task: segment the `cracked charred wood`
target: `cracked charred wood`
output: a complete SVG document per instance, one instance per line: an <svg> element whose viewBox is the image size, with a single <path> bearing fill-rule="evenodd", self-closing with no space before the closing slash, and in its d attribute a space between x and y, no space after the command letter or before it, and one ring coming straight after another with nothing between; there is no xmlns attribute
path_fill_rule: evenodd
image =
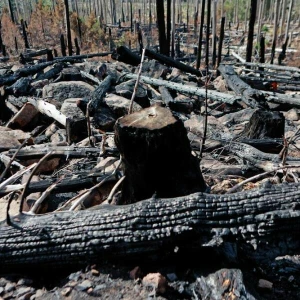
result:
<svg viewBox="0 0 300 300"><path fill-rule="evenodd" d="M66 57L55 57L54 60L55 62L60 61L65 61L67 59L73 60L73 61L85 59L96 57L102 57L107 56L113 53L114 52L105 52L101 53L92 53L90 54L74 55Z"/></svg>
<svg viewBox="0 0 300 300"><path fill-rule="evenodd" d="M265 153L249 145L244 144L235 142L224 145L224 149L236 155L241 158L246 160L256 167L261 169L265 171L270 171L280 167L282 162L282 158L277 154ZM300 170L299 165L300 167L300 158L286 156L286 164L295 166L295 170L299 172Z"/></svg>
<svg viewBox="0 0 300 300"><path fill-rule="evenodd" d="M212 299L210 300L238 298L242 299L255 300L256 298L251 295L247 290L243 281L243 274L241 270L237 269L221 269L214 273L210 274L206 277L198 277L194 287L195 293L201 299Z"/></svg>
<svg viewBox="0 0 300 300"><path fill-rule="evenodd" d="M145 49L145 55L150 58L156 60L162 64L167 66L174 67L184 72L185 72L198 76L202 76L202 73L198 70L192 67L180 62L173 59L165 55L157 53L149 49ZM135 66L139 65L141 60L141 56L134 53L129 49L126 47L122 46L117 48L117 52L111 57L119 61L121 61L132 65Z"/></svg>
<svg viewBox="0 0 300 300"><path fill-rule="evenodd" d="M47 79L51 79L53 78L60 73L63 69L63 64L61 63L55 63L52 68L44 73L38 74L36 78L32 81L37 81Z"/></svg>
<svg viewBox="0 0 300 300"><path fill-rule="evenodd" d="M242 80L239 77L236 73L231 65L223 65L221 64L218 68L218 69L222 75L226 82L229 88L234 91L237 95L241 95L242 99L249 107L254 108L262 108L266 106L264 94L260 91L252 88L246 83Z"/></svg>
<svg viewBox="0 0 300 300"><path fill-rule="evenodd" d="M267 101L279 104L282 104L289 107L294 108L300 108L300 97L296 97L298 96L295 94L291 95L293 94L286 95L288 94L282 94L274 92L268 91L262 91L265 95Z"/></svg>
<svg viewBox="0 0 300 300"><path fill-rule="evenodd" d="M167 88L163 86L159 86L159 91L161 94L162 99L166 105L167 106L169 106L169 102L170 103L174 102L174 100Z"/></svg>
<svg viewBox="0 0 300 300"><path fill-rule="evenodd" d="M129 64L133 66L137 66L139 65L141 61L141 57L138 55L134 53L128 48L124 46L119 46L121 47L117 47L116 52L115 50L111 56L114 59L124 63Z"/></svg>
<svg viewBox="0 0 300 300"><path fill-rule="evenodd" d="M191 150L186 130L182 122L174 117L172 113L169 109L157 106L150 107L118 119L115 126L115 141L121 155L124 167L124 171L125 179L122 188L122 196L121 203L125 204L132 203L148 198L155 194L159 197L173 197L182 196L190 193L202 191L206 190L206 184L201 173L198 160L191 154Z"/></svg>
<svg viewBox="0 0 300 300"><path fill-rule="evenodd" d="M103 105L102 101L105 96L107 92L111 87L111 85L115 83L116 79L113 75L108 75L92 93L88 96L82 99L79 104L80 108L83 108L89 106L89 112L92 116L102 104Z"/></svg>
<svg viewBox="0 0 300 300"><path fill-rule="evenodd" d="M227 139L223 138L213 137L213 136L207 139L207 145L204 146L204 152L210 152L223 146L223 145L232 143L232 141L241 143L242 144L246 144L251 146L261 151L269 153L274 153L279 154L283 147L283 138L269 138L257 139L245 138L241 136ZM189 138L194 151L198 151L201 143L201 139L193 136L189 137Z"/></svg>
<svg viewBox="0 0 300 300"><path fill-rule="evenodd" d="M66 156L70 158L78 158L90 156L93 157L99 157L100 152L99 148L93 147L87 147L65 146L58 146L48 145L50 146L42 145L34 145L32 146L28 146L21 149L17 154L16 158L21 160L24 159L29 159L40 158L45 155L49 152L53 151L53 157ZM13 155L18 150L14 149L8 150L8 155Z"/></svg>
<svg viewBox="0 0 300 300"><path fill-rule="evenodd" d="M7 92L11 95L13 95L17 97L25 95L29 95L32 91L33 90L31 85L32 79L33 78L27 77L21 77L21 78L17 80L14 84L6 88Z"/></svg>
<svg viewBox="0 0 300 300"><path fill-rule="evenodd" d="M285 119L282 113L275 111L274 112L259 109L254 112L249 121L245 126L244 130L240 135L251 139L274 138L281 138L284 136L285 128Z"/></svg>
<svg viewBox="0 0 300 300"><path fill-rule="evenodd" d="M98 182L102 180L107 177L107 174L103 175L103 173L99 172L92 172L88 173L86 172L76 173L76 177L67 178L63 178L60 182L58 182L51 192L53 194L58 193L73 192L78 191L85 188L90 188L94 186ZM45 190L49 187L54 184L57 180L57 178L50 178L52 179L41 180L37 182L30 182L30 183L27 189L28 194L33 193L46 191ZM16 185L8 185L0 190L0 197L12 191L21 190L25 185L15 184Z"/></svg>
<svg viewBox="0 0 300 300"><path fill-rule="evenodd" d="M6 100L8 96L8 94L5 88L3 87L1 87L0 90L0 121L4 123L8 121L12 116L13 114L7 106L6 104Z"/></svg>
<svg viewBox="0 0 300 300"><path fill-rule="evenodd" d="M57 61L51 61L47 62L41 63L18 69L14 74L10 74L0 77L0 85L8 85L12 84L20 78L22 77L26 77L32 75L33 75L43 70L47 67L57 63ZM64 58L59 61L62 62L68 62L73 63L77 61L73 59L68 57Z"/></svg>
<svg viewBox="0 0 300 300"><path fill-rule="evenodd" d="M300 252L300 184L280 184L233 194L217 195L198 193L176 198L162 199L153 198L129 205L121 206L105 205L96 207L92 210L87 210L72 212L62 212L31 216L23 213L0 224L0 271L11 270L15 268L54 267L92 263L108 258L124 257L129 258L138 255L155 253L159 251L170 251L175 246L184 246L197 241L197 247L207 246L216 247L224 242L228 241L236 243L238 253L242 253L244 257L250 257L257 262L264 262L271 261L280 254L295 254Z"/></svg>
<svg viewBox="0 0 300 300"><path fill-rule="evenodd" d="M150 58L156 60L162 64L165 65L172 67L174 67L184 72L192 74L198 76L202 76L202 72L188 65L177 61L165 55L157 53L149 49L146 49L145 51L145 55Z"/></svg>
<svg viewBox="0 0 300 300"><path fill-rule="evenodd" d="M200 88L173 82L165 80L156 79L144 76L140 76L139 80L140 82L150 84L156 86L163 86L169 89L177 91L180 93L199 96L200 97L204 99L206 96L206 89L204 88ZM241 96L234 96L224 93L219 92L212 90L207 90L207 96L208 98L213 100L222 102L233 105L238 101L236 100L241 100ZM124 78L129 79L137 79L137 75L135 74L124 74Z"/></svg>

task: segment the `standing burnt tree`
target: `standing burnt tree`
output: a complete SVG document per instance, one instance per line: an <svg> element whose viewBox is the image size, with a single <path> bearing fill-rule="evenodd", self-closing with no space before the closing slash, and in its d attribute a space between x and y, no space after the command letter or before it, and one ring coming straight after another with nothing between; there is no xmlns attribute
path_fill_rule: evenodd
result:
<svg viewBox="0 0 300 300"><path fill-rule="evenodd" d="M156 0L157 17L157 21L159 34L159 41L160 53L165 55L169 55L169 50L167 46L168 45L166 35L165 25L164 12L164 1L158 0Z"/></svg>
<svg viewBox="0 0 300 300"><path fill-rule="evenodd" d="M247 62L251 62L252 51L253 47L253 42L254 28L256 16L257 2L257 0L251 0L250 15L249 21L248 36L246 54L246 60Z"/></svg>
<svg viewBox="0 0 300 300"><path fill-rule="evenodd" d="M71 31L70 22L69 11L69 7L68 0L64 0L65 7L65 11L66 27L67 36L68 52L69 56L72 56L72 44Z"/></svg>

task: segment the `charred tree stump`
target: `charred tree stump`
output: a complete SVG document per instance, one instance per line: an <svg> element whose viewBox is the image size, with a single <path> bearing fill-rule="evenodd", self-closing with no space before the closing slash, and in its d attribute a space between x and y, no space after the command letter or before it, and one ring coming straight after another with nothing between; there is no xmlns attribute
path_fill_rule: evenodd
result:
<svg viewBox="0 0 300 300"><path fill-rule="evenodd" d="M221 64L218 68L218 69L223 77L226 81L226 83L230 89L234 91L237 95L241 95L243 101L250 107L255 108L259 108L266 107L265 98L264 94L259 90L258 90L251 88L251 86L246 83L237 75L232 66L228 65L223 65Z"/></svg>
<svg viewBox="0 0 300 300"><path fill-rule="evenodd" d="M197 159L191 153L191 149L183 123L175 118L169 109L157 106L153 106L119 119L115 126L115 142L121 154L124 166L125 177L122 193L121 203L133 203L150 197L154 195L164 198L180 196L199 191L204 191L206 187Z"/></svg>
<svg viewBox="0 0 300 300"><path fill-rule="evenodd" d="M267 137L272 138L282 138L284 135L285 120L283 115L279 112L274 112L262 110L256 110L250 119L249 123L246 125L242 135L249 138L255 139L259 139Z"/></svg>

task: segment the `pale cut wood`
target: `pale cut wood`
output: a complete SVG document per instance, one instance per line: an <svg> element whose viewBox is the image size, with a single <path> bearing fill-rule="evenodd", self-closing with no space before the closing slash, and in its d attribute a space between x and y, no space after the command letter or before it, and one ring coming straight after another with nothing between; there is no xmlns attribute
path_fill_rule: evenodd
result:
<svg viewBox="0 0 300 300"><path fill-rule="evenodd" d="M185 85L168 81L157 79L152 78L144 76L140 76L140 82L141 82L149 84L156 86L163 86L170 89L175 90L183 94L196 95L200 97L205 98L206 94L206 92L205 88L201 88L190 86ZM241 100L241 96L235 96L222 93L216 91L208 90L207 93L208 98L218 101L230 104L232 105L233 104L237 102L235 101ZM137 75L133 74L125 74L124 77L128 79L137 79Z"/></svg>
<svg viewBox="0 0 300 300"><path fill-rule="evenodd" d="M37 100L33 98L29 98L28 101L36 107L38 111L42 112L41 113L46 115L52 118L57 121L64 126L66 126L67 118L66 116L59 111L57 109L53 104L43 101L45 100L39 99Z"/></svg>

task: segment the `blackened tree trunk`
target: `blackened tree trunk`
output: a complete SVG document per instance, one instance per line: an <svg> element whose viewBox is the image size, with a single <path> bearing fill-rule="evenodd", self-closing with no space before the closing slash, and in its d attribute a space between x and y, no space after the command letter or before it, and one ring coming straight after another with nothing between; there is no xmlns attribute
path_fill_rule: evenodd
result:
<svg viewBox="0 0 300 300"><path fill-rule="evenodd" d="M261 30L262 25L263 13L264 4L265 0L261 0L259 8L258 22L257 29L257 44L261 43L260 42Z"/></svg>
<svg viewBox="0 0 300 300"><path fill-rule="evenodd" d="M273 39L272 44L271 55L271 59L270 63L273 64L275 56L275 51L277 39L278 27L279 8L280 1L281 0L276 0L275 6L274 23Z"/></svg>
<svg viewBox="0 0 300 300"><path fill-rule="evenodd" d="M205 62L207 70L208 70L209 60L209 45L210 27L211 9L211 0L208 0L207 3L207 19L206 36L206 51Z"/></svg>
<svg viewBox="0 0 300 300"><path fill-rule="evenodd" d="M216 62L216 45L217 35L216 31L217 25L217 19L216 21L217 15L217 5L216 1L213 1L212 9L213 7L212 16L212 63L213 67L215 66Z"/></svg>
<svg viewBox="0 0 300 300"><path fill-rule="evenodd" d="M130 1L130 24L131 32L133 32L133 12L132 1Z"/></svg>
<svg viewBox="0 0 300 300"><path fill-rule="evenodd" d="M174 58L175 56L175 30L176 26L175 21L175 1L177 0L172 0L172 31L171 48L171 57Z"/></svg>
<svg viewBox="0 0 300 300"><path fill-rule="evenodd" d="M265 37L263 36L261 36L260 41L260 58L259 62L261 63L265 63ZM262 67L259 68L260 71L264 71L264 68ZM264 77L263 73L261 73L260 77Z"/></svg>
<svg viewBox="0 0 300 300"><path fill-rule="evenodd" d="M167 0L167 38L166 36L167 40L168 54L166 55L170 55L169 54L171 43L171 0Z"/></svg>
<svg viewBox="0 0 300 300"><path fill-rule="evenodd" d="M205 0L202 0L201 13L201 20L199 34L198 46L197 61L196 68L198 69L200 68L201 60L202 41L203 35L204 16L205 12Z"/></svg>
<svg viewBox="0 0 300 300"><path fill-rule="evenodd" d="M251 62L252 51L253 47L253 42L254 28L256 16L257 0L251 0L250 15L249 21L248 36L246 52L246 62Z"/></svg>
<svg viewBox="0 0 300 300"><path fill-rule="evenodd" d="M156 0L157 19L159 35L159 39L160 53L166 55L168 55L167 41L165 28L164 9L164 1L158 0Z"/></svg>
<svg viewBox="0 0 300 300"><path fill-rule="evenodd" d="M15 23L15 19L12 5L11 0L8 0L9 11L10 13L12 22Z"/></svg>
<svg viewBox="0 0 300 300"><path fill-rule="evenodd" d="M292 11L293 5L294 0L290 0L289 9L287 22L285 34L284 40L286 41L288 38L289 31L291 18Z"/></svg>
<svg viewBox="0 0 300 300"><path fill-rule="evenodd" d="M2 24L0 19L0 51L1 51L3 43L2 36Z"/></svg>
<svg viewBox="0 0 300 300"><path fill-rule="evenodd" d="M67 36L68 52L69 56L72 56L72 42L71 33L70 22L69 11L69 7L68 0L64 0L65 7L65 11L66 29Z"/></svg>
<svg viewBox="0 0 300 300"><path fill-rule="evenodd" d="M225 17L222 17L221 22L220 34L218 50L217 64L217 68L219 67L222 57L222 49L224 36L225 22ZM218 73L219 75L219 71L217 71Z"/></svg>

